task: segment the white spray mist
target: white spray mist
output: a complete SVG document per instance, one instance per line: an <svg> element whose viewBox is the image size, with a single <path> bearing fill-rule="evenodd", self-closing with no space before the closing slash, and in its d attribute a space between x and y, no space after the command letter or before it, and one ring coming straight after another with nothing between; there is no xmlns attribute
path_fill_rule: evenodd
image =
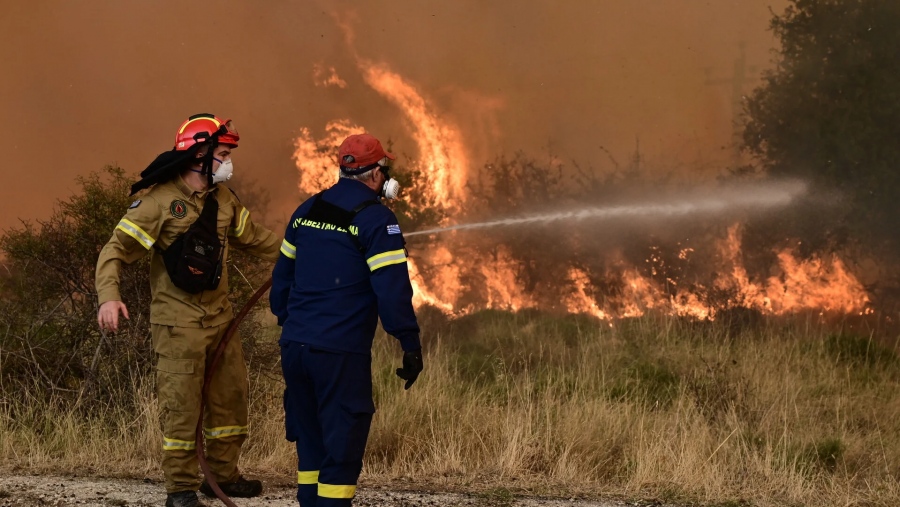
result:
<svg viewBox="0 0 900 507"><path fill-rule="evenodd" d="M609 220L627 218L653 218L664 219L691 215L712 214L720 214L732 210L744 209L765 210L787 206L806 192L807 186L805 182L794 180L789 181L754 183L718 189L713 196L705 196L653 202L645 202L605 207L588 207L570 211L540 214L508 218L476 223L455 225L406 233L406 237L452 231L535 224L542 224L559 221Z"/></svg>

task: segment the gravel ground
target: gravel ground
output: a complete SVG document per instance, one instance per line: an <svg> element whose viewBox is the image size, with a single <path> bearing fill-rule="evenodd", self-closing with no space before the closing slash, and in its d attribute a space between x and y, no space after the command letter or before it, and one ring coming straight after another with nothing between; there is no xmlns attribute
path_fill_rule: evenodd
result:
<svg viewBox="0 0 900 507"><path fill-rule="evenodd" d="M162 485L148 480L102 479L94 478L51 476L11 476L0 476L0 507L68 506L73 505L90 507L145 506L160 506L164 504L165 494ZM534 507L538 506L559 507L590 507L663 506L659 504L646 502L632 503L616 500L602 501L573 499L516 497L504 494L484 495L399 491L365 488L359 490L354 506L404 507L423 506L427 507L458 506ZM295 489L287 487L269 487L261 498L249 499L238 499L234 502L241 507L296 507ZM222 505L217 499L204 499L204 504L210 507Z"/></svg>

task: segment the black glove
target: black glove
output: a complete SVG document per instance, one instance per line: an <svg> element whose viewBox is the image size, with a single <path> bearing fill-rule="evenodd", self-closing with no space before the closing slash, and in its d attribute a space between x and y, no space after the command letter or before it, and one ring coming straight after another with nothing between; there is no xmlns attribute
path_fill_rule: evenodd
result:
<svg viewBox="0 0 900 507"><path fill-rule="evenodd" d="M405 352L403 358L403 367L396 370L396 375L407 381L405 385L405 389L408 390L416 380L419 374L423 369L423 362L421 350Z"/></svg>

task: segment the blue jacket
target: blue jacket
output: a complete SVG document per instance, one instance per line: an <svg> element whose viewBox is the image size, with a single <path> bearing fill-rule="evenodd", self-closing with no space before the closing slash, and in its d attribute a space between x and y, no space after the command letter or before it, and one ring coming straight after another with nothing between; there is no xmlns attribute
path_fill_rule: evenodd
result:
<svg viewBox="0 0 900 507"><path fill-rule="evenodd" d="M409 278L404 240L394 213L382 204L374 204L360 210L347 230L326 222L306 219L315 197L304 202L293 214L286 230L280 256L274 269L270 297L271 309L282 327L281 341L295 341L335 351L370 354L378 317L386 332L399 340L404 351L420 350L419 329L412 305L413 292ZM377 194L361 182L343 178L321 194L321 199L345 210L353 210L362 203L376 198Z"/></svg>

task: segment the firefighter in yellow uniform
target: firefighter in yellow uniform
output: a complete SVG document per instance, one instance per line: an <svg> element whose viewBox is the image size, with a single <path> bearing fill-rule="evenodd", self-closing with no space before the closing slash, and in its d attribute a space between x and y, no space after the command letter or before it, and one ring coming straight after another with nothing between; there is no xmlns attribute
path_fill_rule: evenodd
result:
<svg viewBox="0 0 900 507"><path fill-rule="evenodd" d="M132 187L132 193L153 187L131 205L100 253L96 269L96 286L100 307L97 320L102 329L117 330L119 314L129 317L118 289L120 268L151 253L151 328L153 348L158 357L157 374L159 404L164 414L163 465L169 507L191 507L199 504L197 489L212 497L214 493L206 481L200 482L195 443L195 430L199 416L205 367L234 316L228 297L227 249L241 249L266 260L277 261L281 242L275 234L251 221L249 212L230 189L221 183L231 176L231 152L240 138L230 123L209 114L192 116L179 128L174 149L162 154L141 174L142 179ZM250 497L261 494L262 482L241 477L237 467L240 450L248 432L248 384L240 337L234 336L229 342L210 384L204 424L207 458L215 480L229 496Z"/></svg>

